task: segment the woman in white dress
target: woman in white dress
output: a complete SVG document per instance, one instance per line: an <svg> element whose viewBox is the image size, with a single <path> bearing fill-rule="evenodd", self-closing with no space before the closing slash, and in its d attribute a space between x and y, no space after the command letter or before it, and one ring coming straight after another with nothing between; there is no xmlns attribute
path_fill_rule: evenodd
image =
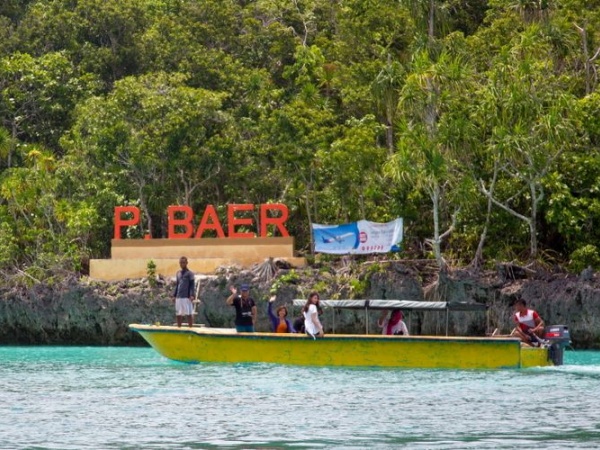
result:
<svg viewBox="0 0 600 450"><path fill-rule="evenodd" d="M306 333L314 337L322 337L324 334L322 325L319 319L319 303L320 299L319 294L315 292L311 292L305 305L302 310L304 318L304 322L305 328Z"/></svg>

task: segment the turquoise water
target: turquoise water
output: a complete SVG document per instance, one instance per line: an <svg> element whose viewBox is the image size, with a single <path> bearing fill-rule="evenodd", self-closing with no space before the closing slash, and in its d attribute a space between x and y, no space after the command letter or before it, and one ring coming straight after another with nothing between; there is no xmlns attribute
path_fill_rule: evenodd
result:
<svg viewBox="0 0 600 450"><path fill-rule="evenodd" d="M291 367L272 365L228 365L210 364L188 365L169 361L147 348L49 347L0 347L0 449L117 449L308 448L523 449L581 449L600 448L600 352L571 351L566 353L564 367L514 371L389 370Z"/></svg>

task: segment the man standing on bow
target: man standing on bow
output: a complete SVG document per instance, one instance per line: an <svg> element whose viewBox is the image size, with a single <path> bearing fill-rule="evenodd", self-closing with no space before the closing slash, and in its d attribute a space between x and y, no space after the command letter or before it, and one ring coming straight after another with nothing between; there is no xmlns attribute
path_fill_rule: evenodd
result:
<svg viewBox="0 0 600 450"><path fill-rule="evenodd" d="M240 288L241 292L241 295L237 295L237 289L233 286L230 287L231 295L226 299L226 303L231 306L234 306L236 310L236 315L235 324L237 332L254 332L257 315L257 309L255 301L249 295L249 285L243 283Z"/></svg>
<svg viewBox="0 0 600 450"><path fill-rule="evenodd" d="M193 303L195 291L195 280L194 275L187 267L188 262L187 257L183 256L179 259L180 269L176 275L176 284L173 296L174 303L175 301L177 326L181 327L184 315L188 317L188 324L190 328L193 327Z"/></svg>

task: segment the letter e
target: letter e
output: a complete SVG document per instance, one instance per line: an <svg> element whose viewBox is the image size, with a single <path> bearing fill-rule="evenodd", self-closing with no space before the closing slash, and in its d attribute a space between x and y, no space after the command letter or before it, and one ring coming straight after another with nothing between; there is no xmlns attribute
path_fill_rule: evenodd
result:
<svg viewBox="0 0 600 450"><path fill-rule="evenodd" d="M250 238L255 237L255 233L245 232L241 232L239 233L235 231L236 226L241 225L248 225L252 226L253 222L252 218L236 218L234 213L237 211L251 211L255 208L253 204L229 204L228 207L228 238Z"/></svg>

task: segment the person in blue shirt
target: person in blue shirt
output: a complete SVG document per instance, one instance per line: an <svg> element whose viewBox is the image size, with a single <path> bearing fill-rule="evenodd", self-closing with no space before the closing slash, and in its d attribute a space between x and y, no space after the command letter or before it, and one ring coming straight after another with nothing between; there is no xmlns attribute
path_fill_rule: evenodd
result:
<svg viewBox="0 0 600 450"><path fill-rule="evenodd" d="M188 262L187 257L183 256L179 259L180 269L176 275L176 284L173 296L173 301L175 302L177 327L182 327L183 317L187 315L189 327L193 327L193 302L195 294L195 278L193 273L187 268Z"/></svg>

